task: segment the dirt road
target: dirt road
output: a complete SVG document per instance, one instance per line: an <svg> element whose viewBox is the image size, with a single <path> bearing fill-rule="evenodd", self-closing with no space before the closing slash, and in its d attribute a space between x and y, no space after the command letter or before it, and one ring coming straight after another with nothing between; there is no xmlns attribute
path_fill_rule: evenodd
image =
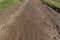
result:
<svg viewBox="0 0 60 40"><path fill-rule="evenodd" d="M7 10L0 15L1 16L0 19L0 40L60 40L60 27L59 29L60 25L60 19L59 21L60 17L59 19L60 15L59 13L58 13L54 10L46 5L40 0L26 0L24 1L20 3L19 3L11 8Z"/></svg>

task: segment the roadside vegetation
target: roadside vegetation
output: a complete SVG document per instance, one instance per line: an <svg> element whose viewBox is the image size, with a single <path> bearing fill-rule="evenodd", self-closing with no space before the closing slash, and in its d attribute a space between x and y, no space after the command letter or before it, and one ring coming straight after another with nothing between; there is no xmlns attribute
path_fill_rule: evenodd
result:
<svg viewBox="0 0 60 40"><path fill-rule="evenodd" d="M10 7L15 4L21 1L22 0L0 0L0 12L1 12L5 9Z"/></svg>
<svg viewBox="0 0 60 40"><path fill-rule="evenodd" d="M44 2L45 3L49 6L56 10L56 11L60 12L60 0L43 0Z"/></svg>

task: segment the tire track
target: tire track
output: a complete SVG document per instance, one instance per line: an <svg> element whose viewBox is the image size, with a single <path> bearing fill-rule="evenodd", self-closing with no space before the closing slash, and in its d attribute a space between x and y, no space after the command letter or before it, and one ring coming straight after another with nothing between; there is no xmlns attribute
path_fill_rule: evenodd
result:
<svg viewBox="0 0 60 40"><path fill-rule="evenodd" d="M10 18L8 18L10 20L5 23L1 25L0 25L0 27L2 27L1 29L4 27L6 28L0 32L3 32L1 33L2 36L3 36L2 38L4 38L4 36L6 36L5 39L8 40L7 38L9 38L5 32L7 31L5 31L7 29L6 27L13 27L10 29L8 28L9 31L9 34L8 35L11 36L11 39L9 39L9 40L14 40L12 39L13 37L11 35L14 33L12 29L14 29L14 31L16 31L16 29L14 29L14 26L19 27L20 28L18 32L16 32L17 33L16 39L14 38L15 40L60 40L60 37L59 38L56 30L52 28L56 26L56 24L60 26L59 24L60 24L60 23L58 23L60 21L57 19L57 17L54 16L55 13L55 11L51 11L52 9L49 10L49 8L47 10L46 5L44 5L41 3L41 0L24 0L23 4L21 4L21 6L19 7L19 10L16 11L16 12L14 12L15 13L10 16ZM55 26L53 26L52 24L55 24ZM5 33L5 35L2 34L2 33ZM16 24L12 24L16 22ZM20 24L16 26L16 24ZM17 20L15 18L17 18ZM53 13L51 14L51 13ZM22 14L20 15L20 14ZM10 33L12 33L10 34ZM54 19L53 18L54 18ZM10 26L9 26L10 25ZM6 27L5 27L6 26ZM12 32L11 32L12 31ZM15 34L14 34L15 35ZM6 37L7 37L7 38ZM2 39L1 40L2 40Z"/></svg>
<svg viewBox="0 0 60 40"><path fill-rule="evenodd" d="M51 20L55 25L58 32L59 34L60 32L60 21L56 15L59 15L60 13L57 12L51 8L46 5L45 6L44 4L45 8L47 7L48 9L45 9L49 12L51 13L47 13L47 14ZM48 11L49 10L51 11ZM57 27L58 27L58 28L57 29Z"/></svg>
<svg viewBox="0 0 60 40"><path fill-rule="evenodd" d="M23 8L27 4L28 0L24 0L23 3L20 5L20 9L15 12L14 12L14 14L11 15L10 18L9 17L6 17L6 19L3 20L6 20L7 19L7 22L0 25L0 40L9 40L8 37L6 33L7 33L7 28L9 28L8 25L10 25L13 24L16 20L15 19L16 17L19 16L20 13L19 12L21 12L23 10ZM17 37L16 40L18 39L18 36L19 36L19 32L17 32ZM3 35L4 37L2 37ZM7 38L5 38L6 36ZM8 18L8 19L7 18ZM3 29L3 30L2 29ZM5 34L4 33L5 33Z"/></svg>

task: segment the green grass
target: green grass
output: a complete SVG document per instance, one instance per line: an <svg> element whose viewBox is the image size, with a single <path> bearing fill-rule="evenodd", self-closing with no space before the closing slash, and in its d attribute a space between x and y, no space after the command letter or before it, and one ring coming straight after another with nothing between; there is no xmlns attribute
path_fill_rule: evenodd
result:
<svg viewBox="0 0 60 40"><path fill-rule="evenodd" d="M59 12L60 12L60 0L43 0L46 4L54 9Z"/></svg>
<svg viewBox="0 0 60 40"><path fill-rule="evenodd" d="M11 7L13 5L21 1L22 0L0 0L0 12L1 12L7 8Z"/></svg>

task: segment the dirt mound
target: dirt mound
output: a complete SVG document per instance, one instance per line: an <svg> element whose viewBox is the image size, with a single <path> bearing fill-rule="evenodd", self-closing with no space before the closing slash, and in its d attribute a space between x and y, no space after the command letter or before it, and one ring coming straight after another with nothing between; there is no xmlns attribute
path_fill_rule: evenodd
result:
<svg viewBox="0 0 60 40"><path fill-rule="evenodd" d="M1 19L0 24L1 28L0 35L0 39L3 40L60 40L60 31L59 33L60 29L60 23L59 18L60 20L59 16L60 18L60 14L55 11L49 7L44 4L43 3L41 0L25 0L22 4L22 5L19 4L8 10L4 12L3 13L0 18Z"/></svg>

